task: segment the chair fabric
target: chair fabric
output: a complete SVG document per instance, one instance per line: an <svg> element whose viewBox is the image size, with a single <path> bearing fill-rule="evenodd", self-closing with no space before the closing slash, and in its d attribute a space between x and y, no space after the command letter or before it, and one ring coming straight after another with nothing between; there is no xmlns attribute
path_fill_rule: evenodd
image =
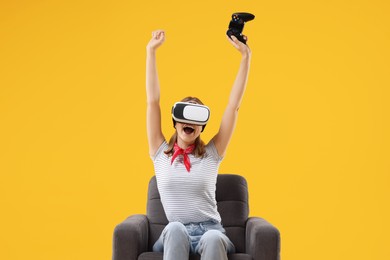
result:
<svg viewBox="0 0 390 260"><path fill-rule="evenodd" d="M249 213L248 198L248 187L245 178L239 175L233 174L219 174L217 179L216 190L216 197L218 209L227 235L236 247L236 253L227 255L229 260L280 260L280 234L278 229L264 219L255 217L248 218ZM151 252L155 242L159 237L163 229L168 223L160 198L157 186L156 177L154 176L150 179L148 190L147 211L147 215L135 215L131 216L115 227L113 241L113 260L163 260L163 253ZM189 260L195 260L200 259L200 255L191 255Z"/></svg>

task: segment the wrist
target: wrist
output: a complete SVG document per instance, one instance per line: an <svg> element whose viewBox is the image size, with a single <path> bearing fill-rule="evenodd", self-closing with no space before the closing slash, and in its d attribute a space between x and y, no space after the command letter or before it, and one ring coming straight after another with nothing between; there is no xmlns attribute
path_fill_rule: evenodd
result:
<svg viewBox="0 0 390 260"><path fill-rule="evenodd" d="M147 46L146 50L148 55L155 55L156 51L157 50L151 47Z"/></svg>
<svg viewBox="0 0 390 260"><path fill-rule="evenodd" d="M249 52L245 52L243 53L242 54L242 61L249 61L251 57L251 53Z"/></svg>

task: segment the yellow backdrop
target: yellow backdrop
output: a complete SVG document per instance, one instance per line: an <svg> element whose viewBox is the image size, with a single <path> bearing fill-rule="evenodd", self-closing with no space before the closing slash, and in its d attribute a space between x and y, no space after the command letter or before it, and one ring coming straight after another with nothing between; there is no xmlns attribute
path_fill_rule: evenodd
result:
<svg viewBox="0 0 390 260"><path fill-rule="evenodd" d="M390 22L388 1L285 1L92 1L88 0L26 1L2 1L0 7L0 259L111 259L113 228L128 216L137 213L145 213L147 183L154 171L148 155L145 122L145 47L154 29L166 29L166 41L158 52L158 66L162 91L163 129L167 138L173 131L169 112L172 103L188 95L198 96L212 108L212 118L202 137L207 141L216 133L240 60L240 55L227 41L225 34L231 14L236 11L253 12L257 17L245 27L253 54L248 86L243 102L236 131L220 169L220 173L239 173L247 178L250 191L250 215L265 217L281 230L282 258L291 260L314 259L390 259L389 242L390 125L389 120Z"/></svg>

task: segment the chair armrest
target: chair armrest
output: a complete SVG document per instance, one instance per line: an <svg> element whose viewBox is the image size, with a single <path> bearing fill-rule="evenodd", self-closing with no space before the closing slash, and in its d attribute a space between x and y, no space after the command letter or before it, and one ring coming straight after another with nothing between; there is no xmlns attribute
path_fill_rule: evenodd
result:
<svg viewBox="0 0 390 260"><path fill-rule="evenodd" d="M268 222L262 218L252 217L247 220L246 227L246 253L251 255L254 260L280 260L280 234L278 229Z"/></svg>
<svg viewBox="0 0 390 260"><path fill-rule="evenodd" d="M121 223L116 226L114 231L113 242L113 253L112 260L137 260L138 256L143 252L147 251L148 245L149 222L145 215L134 215L129 217Z"/></svg>

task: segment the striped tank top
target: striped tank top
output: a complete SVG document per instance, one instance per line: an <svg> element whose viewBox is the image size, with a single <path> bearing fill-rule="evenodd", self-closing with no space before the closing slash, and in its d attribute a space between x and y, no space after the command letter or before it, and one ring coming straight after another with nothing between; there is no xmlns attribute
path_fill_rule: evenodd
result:
<svg viewBox="0 0 390 260"><path fill-rule="evenodd" d="M213 141L210 141L205 147L206 152L202 158L196 158L193 154L189 154L191 164L191 168L190 172L187 171L183 162L183 156L179 155L171 165L171 158L163 152L169 147L165 140L161 145L156 153L152 158L154 166L158 189L161 197L161 201L168 220L171 222L176 221L186 224L188 223L210 221L221 222L221 218L217 209L217 205L215 195L216 183L219 166L222 160L217 151Z"/></svg>

